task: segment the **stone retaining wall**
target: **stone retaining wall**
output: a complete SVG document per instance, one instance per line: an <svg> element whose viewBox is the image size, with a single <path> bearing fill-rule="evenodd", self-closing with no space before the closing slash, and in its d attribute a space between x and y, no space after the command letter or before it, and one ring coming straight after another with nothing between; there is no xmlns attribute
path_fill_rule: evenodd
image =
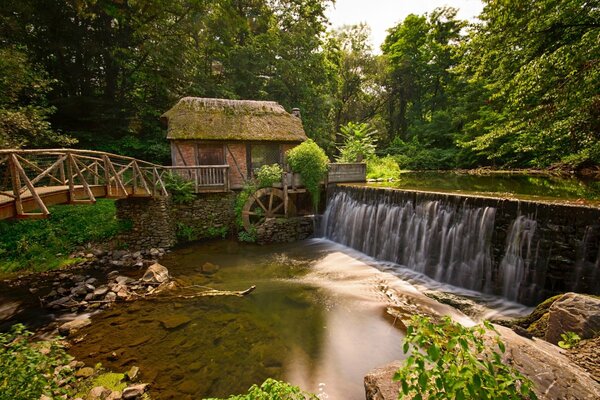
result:
<svg viewBox="0 0 600 400"><path fill-rule="evenodd" d="M270 218L257 229L257 243L261 244L274 243L279 243L292 242L309 238L314 232L314 216L302 216L304 217L286 218Z"/></svg>
<svg viewBox="0 0 600 400"><path fill-rule="evenodd" d="M184 204L173 203L170 199L136 198L121 199L116 201L117 211L117 218L131 221L132 229L118 237L118 241L126 245L132 250L154 248L169 248L179 243L196 240L212 238L224 238L236 232L234 205L237 193L221 193L199 194L193 202ZM311 236L313 232L313 221L312 216L286 219L271 219L258 229L257 236L257 242L261 244L284 242L290 242L304 239Z"/></svg>

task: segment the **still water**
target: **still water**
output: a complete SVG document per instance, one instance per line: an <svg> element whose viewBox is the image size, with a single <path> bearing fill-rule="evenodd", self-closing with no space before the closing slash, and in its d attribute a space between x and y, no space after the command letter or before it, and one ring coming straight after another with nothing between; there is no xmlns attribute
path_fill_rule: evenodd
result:
<svg viewBox="0 0 600 400"><path fill-rule="evenodd" d="M179 284L192 290L207 287L223 290L243 290L255 284L257 290L245 297L198 297L190 299L174 298L179 292L169 293L166 298L133 302L96 315L90 328L83 331L84 340L71 348L70 353L88 364L101 363L110 369L122 371L133 365L140 366L143 381L153 382L151 394L155 399L195 399L245 392L250 385L260 383L269 377L287 380L326 399L364 399L363 376L371 369L403 357L401 347L403 335L386 313L386 299L379 289L381 285L406 285L406 292L418 295L410 285L369 265L334 243L322 240L310 240L290 245L256 246L224 241L194 244L174 251L161 260Z"/></svg>
<svg viewBox="0 0 600 400"><path fill-rule="evenodd" d="M402 189L458 193L480 195L488 195L496 197L516 198L535 201L563 201L600 206L600 179L586 179L574 177L563 177L539 174L529 174L514 172L492 172L480 174L471 174L452 171L443 172L437 171L430 172L412 172L402 173L397 181L391 182L369 183L370 186L389 187Z"/></svg>

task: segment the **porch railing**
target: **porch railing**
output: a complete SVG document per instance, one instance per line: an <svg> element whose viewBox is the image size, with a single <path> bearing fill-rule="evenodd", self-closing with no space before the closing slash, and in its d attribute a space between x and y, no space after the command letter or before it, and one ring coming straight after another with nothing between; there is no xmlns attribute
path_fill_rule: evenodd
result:
<svg viewBox="0 0 600 400"><path fill-rule="evenodd" d="M229 165L209 165L207 166L166 166L162 168L167 171L180 176L185 179L193 182L195 186L195 193L208 192L226 192L230 190L229 171Z"/></svg>

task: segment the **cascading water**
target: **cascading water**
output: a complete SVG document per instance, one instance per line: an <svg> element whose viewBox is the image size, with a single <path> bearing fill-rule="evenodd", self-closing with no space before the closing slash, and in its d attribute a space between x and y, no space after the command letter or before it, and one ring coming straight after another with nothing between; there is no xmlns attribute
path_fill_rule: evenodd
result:
<svg viewBox="0 0 600 400"><path fill-rule="evenodd" d="M329 194L327 208L321 221L321 232L325 238L353 248L379 260L391 262L429 276L437 281L488 294L498 295L510 300L532 305L556 293L574 290L589 293L600 293L600 210L497 199L422 192L347 186L334 189Z"/></svg>
<svg viewBox="0 0 600 400"><path fill-rule="evenodd" d="M396 263L425 274L439 281L482 292L491 293L492 262L490 241L493 231L496 210L490 207L473 208L444 204L440 201L428 201L418 204L409 201L398 205L383 203L365 204L351 198L347 193L338 192L330 201L323 220L324 236L329 239L353 248L378 259Z"/></svg>
<svg viewBox="0 0 600 400"><path fill-rule="evenodd" d="M499 271L503 286L503 294L507 299L516 301L519 297L519 292L521 288L521 284L524 280L526 273L529 269L534 257L532 246L532 242L537 223L531 219L521 215L516 218L511 225L507 239L505 254L500 264Z"/></svg>

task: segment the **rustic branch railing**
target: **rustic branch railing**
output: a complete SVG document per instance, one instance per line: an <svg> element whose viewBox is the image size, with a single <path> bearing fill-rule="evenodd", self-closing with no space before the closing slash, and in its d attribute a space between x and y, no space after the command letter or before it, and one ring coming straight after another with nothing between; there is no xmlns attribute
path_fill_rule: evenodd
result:
<svg viewBox="0 0 600 400"><path fill-rule="evenodd" d="M195 183L195 192L208 191L214 191L225 192L230 190L229 173L229 165L211 165L209 166L166 166L162 168L171 173L176 174Z"/></svg>
<svg viewBox="0 0 600 400"><path fill-rule="evenodd" d="M162 178L165 170L162 166L128 157L97 151L69 149L42 149L38 150L0 150L0 205L14 202L16 217L46 217L49 213L44 199L61 192L67 193L67 203L94 203L97 196L117 198L133 196L169 196ZM25 211L24 204L28 204L29 209L40 210L34 213ZM34 205L29 204L33 199Z"/></svg>

